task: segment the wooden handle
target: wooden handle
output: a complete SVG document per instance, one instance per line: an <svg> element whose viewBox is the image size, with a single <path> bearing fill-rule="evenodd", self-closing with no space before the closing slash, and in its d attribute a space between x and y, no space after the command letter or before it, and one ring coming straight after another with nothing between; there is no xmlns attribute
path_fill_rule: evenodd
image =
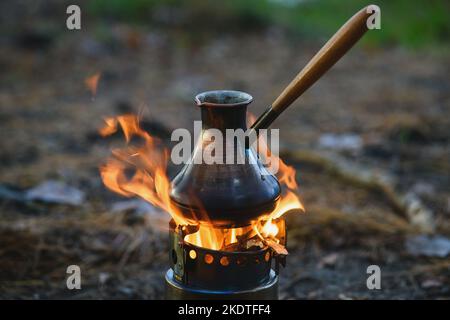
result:
<svg viewBox="0 0 450 320"><path fill-rule="evenodd" d="M273 121L290 105L303 93L311 86L327 71L362 37L367 30L367 20L374 13L369 9L374 5L369 5L358 12L345 23L321 49L297 75L281 94L273 103L255 122L250 128L258 134L259 129L268 128Z"/></svg>
<svg viewBox="0 0 450 320"><path fill-rule="evenodd" d="M272 104L272 109L278 114L285 110L291 104L303 93L311 86L327 71L362 37L367 30L367 19L373 13L368 13L368 7L365 7L348 20L334 35L296 76L295 78Z"/></svg>

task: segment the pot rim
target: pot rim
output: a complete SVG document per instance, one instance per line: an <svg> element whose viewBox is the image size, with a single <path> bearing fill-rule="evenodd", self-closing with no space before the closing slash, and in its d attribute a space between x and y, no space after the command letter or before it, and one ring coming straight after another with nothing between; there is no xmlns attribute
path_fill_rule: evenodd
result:
<svg viewBox="0 0 450 320"><path fill-rule="evenodd" d="M197 106L202 107L227 107L225 108L234 107L245 106L249 104L253 101L253 97L249 94L245 92L241 91L233 90L211 90L213 91L208 91L197 94L194 99ZM208 98L213 98L219 99L221 95L223 97L227 96L234 102L220 102L208 101ZM233 101L235 98L237 101Z"/></svg>

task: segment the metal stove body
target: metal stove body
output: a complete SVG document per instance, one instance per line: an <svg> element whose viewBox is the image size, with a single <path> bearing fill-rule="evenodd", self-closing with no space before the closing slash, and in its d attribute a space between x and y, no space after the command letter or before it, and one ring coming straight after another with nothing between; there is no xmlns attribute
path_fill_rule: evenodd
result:
<svg viewBox="0 0 450 320"><path fill-rule="evenodd" d="M191 244L183 240L189 228L177 228L172 220L170 224L170 255L171 267L166 274L166 299L256 299L260 300L269 299L278 299L278 277L281 264L284 268L286 261L286 256L277 254L269 246L253 251L221 251L202 248ZM286 232L280 237L281 244L286 245ZM284 220L280 219L276 223L284 230Z"/></svg>

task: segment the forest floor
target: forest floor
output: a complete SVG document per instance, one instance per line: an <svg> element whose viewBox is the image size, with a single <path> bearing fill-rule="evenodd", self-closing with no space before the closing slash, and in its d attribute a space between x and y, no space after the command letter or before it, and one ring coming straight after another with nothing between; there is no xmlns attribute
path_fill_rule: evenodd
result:
<svg viewBox="0 0 450 320"><path fill-rule="evenodd" d="M105 189L100 179L98 168L118 139L101 139L97 133L104 117L132 112L142 114L144 128L168 142L172 129L183 127L192 130L192 121L201 117L193 102L194 95L203 91L225 88L247 91L255 98L249 110L257 116L265 109L320 47L320 43L293 41L275 30L241 35L225 34L217 38L194 40L179 32L137 31L121 24L113 28L107 41L99 41L88 34L80 33L55 39L32 38L25 42L14 39L0 53L1 72L0 111L1 140L0 145L0 297L34 299L68 298L106 299L113 298L154 299L164 297L164 274L169 265L167 229L161 227L169 218L159 212L140 214L132 210L112 210L115 203L126 200ZM407 299L450 298L450 259L447 254L415 253L407 244L420 234L450 236L450 109L449 56L391 48L378 49L358 47L349 54L274 123L273 127L279 128L283 159L295 168L306 213L288 212L288 265L281 272L280 299ZM87 196L81 205L50 204L13 198L11 191L20 193L49 180L58 180L83 192ZM66 267L73 264L80 265L82 272L82 290L66 290ZM369 290L366 285L367 267L376 264L382 269L381 290ZM95 97L85 88L84 79L100 71L101 76Z"/></svg>

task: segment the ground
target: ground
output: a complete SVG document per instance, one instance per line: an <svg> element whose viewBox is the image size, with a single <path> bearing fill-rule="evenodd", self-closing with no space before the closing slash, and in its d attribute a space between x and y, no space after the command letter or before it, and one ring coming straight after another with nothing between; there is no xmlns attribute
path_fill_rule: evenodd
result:
<svg viewBox="0 0 450 320"><path fill-rule="evenodd" d="M119 138L101 139L97 133L104 117L129 112L142 113L145 126L150 132L168 142L172 128L192 128L192 121L201 117L193 102L194 95L202 91L225 88L247 91L255 98L249 110L257 116L269 105L321 45L322 41L307 41L284 34L275 28L256 33L222 34L213 38L195 39L181 31L141 30L117 23L111 29L106 42L82 32L61 37L21 42L14 37L1 51L0 125L2 130L0 183L9 190L24 190L50 179L62 181L85 192L88 196L81 206L73 206L21 201L2 198L0 204L0 297L34 299L118 298L151 299L164 297L164 274L168 265L167 232L153 215L140 215L130 211L114 212L111 205L123 199L104 188L97 169ZM412 51L394 47L377 48L358 46L278 119L272 127L280 128L283 160L296 168L300 195L307 212L288 212L288 265L281 273L280 299L412 299L450 298L450 259L446 257L417 256L405 249L405 241L418 234L449 235L450 195L449 183L450 111L449 56L438 52ZM361 143L344 150L319 144L325 133L357 136ZM82 291L66 290L66 267L72 264L80 265L82 272ZM405 199L412 193L420 201L420 210L433 213L430 221L415 223ZM382 290L367 290L368 265L379 265L382 272ZM101 71L97 93L94 97L85 87L84 78ZM367 179L367 172L374 172L388 180Z"/></svg>

